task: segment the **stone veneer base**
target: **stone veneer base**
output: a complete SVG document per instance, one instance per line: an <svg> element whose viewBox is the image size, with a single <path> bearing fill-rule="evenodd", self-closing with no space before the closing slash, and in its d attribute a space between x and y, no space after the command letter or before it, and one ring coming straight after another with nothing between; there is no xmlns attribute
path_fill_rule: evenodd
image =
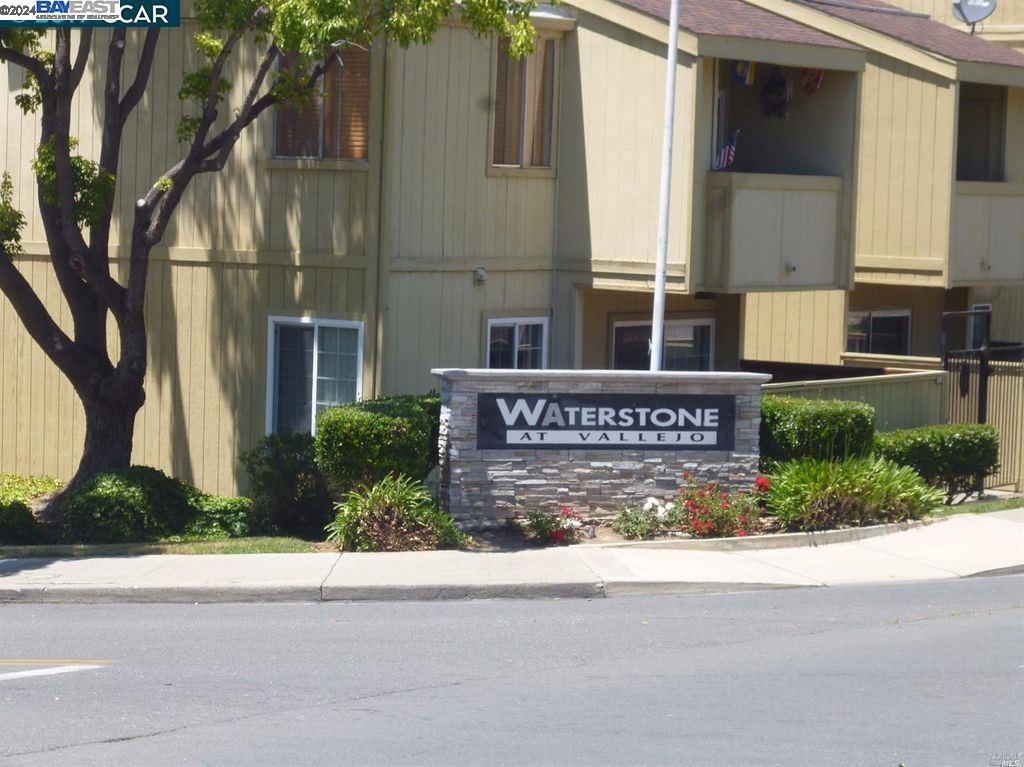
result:
<svg viewBox="0 0 1024 767"><path fill-rule="evenodd" d="M440 503L464 529L477 529L500 525L511 515L538 509L556 511L567 504L594 518L613 516L622 505L638 503L648 496L671 496L680 483L683 472L689 472L699 481L718 482L732 490L749 489L758 470L761 386L770 376L744 373L654 373L627 371L531 371L440 369L431 372L441 379L440 458ZM736 396L735 445L733 451L605 450L477 450L477 397L480 393L561 394L601 393L644 394L724 394Z"/></svg>

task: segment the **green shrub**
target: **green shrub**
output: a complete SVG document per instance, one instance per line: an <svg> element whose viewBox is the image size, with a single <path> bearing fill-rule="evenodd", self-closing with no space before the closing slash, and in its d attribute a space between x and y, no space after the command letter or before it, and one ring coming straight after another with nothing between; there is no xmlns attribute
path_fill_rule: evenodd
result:
<svg viewBox="0 0 1024 767"><path fill-rule="evenodd" d="M835 460L867 455L871 452L874 434L875 412L873 407L865 403L837 400L816 400L769 395L762 398L760 439L763 467L769 471L776 463L808 458Z"/></svg>
<svg viewBox="0 0 1024 767"><path fill-rule="evenodd" d="M0 503L5 499L19 499L26 502L40 496L57 491L61 488L62 483L51 477L43 475L35 476L24 476L0 473Z"/></svg>
<svg viewBox="0 0 1024 767"><path fill-rule="evenodd" d="M661 504L655 505L647 503L638 507L628 506L621 508L612 524L612 529L617 533L627 539L644 540L655 537L663 532L665 527L664 515L659 515L659 510L666 508Z"/></svg>
<svg viewBox="0 0 1024 767"><path fill-rule="evenodd" d="M200 500L194 517L186 526L183 537L188 540L209 540L244 537L253 533L252 526L253 504L249 498L243 497L233 498L214 495L204 495Z"/></svg>
<svg viewBox="0 0 1024 767"><path fill-rule="evenodd" d="M32 514L29 503L34 498L58 490L61 485L57 480L47 476L25 477L9 474L0 474L0 545L27 545L41 542L45 536L43 528Z"/></svg>
<svg viewBox="0 0 1024 767"><path fill-rule="evenodd" d="M440 510L431 498L428 489L420 482L402 475L388 474L379 483L351 491L342 503L336 504L337 516L326 528L329 540L350 551L404 551L462 547L467 544L469 538L457 528L450 516Z"/></svg>
<svg viewBox="0 0 1024 767"><path fill-rule="evenodd" d="M572 507L564 506L559 513L540 510L532 510L521 516L515 516L509 520L510 524L533 541L542 545L567 545L579 542L583 536L583 516Z"/></svg>
<svg viewBox="0 0 1024 767"><path fill-rule="evenodd" d="M8 501L0 500L0 545L28 545L40 542L43 537L42 527L36 519L25 501L12 499Z"/></svg>
<svg viewBox="0 0 1024 767"><path fill-rule="evenodd" d="M901 465L913 467L929 484L945 489L948 503L959 493L969 494L982 489L985 477L997 471L999 466L999 438L997 430L992 425L970 424L944 424L878 434L875 439L875 453Z"/></svg>
<svg viewBox="0 0 1024 767"><path fill-rule="evenodd" d="M252 525L254 531L319 538L331 516L331 501L324 478L316 464L313 437L303 434L264 436L255 448L241 456L241 461L248 475L252 500Z"/></svg>
<svg viewBox="0 0 1024 767"><path fill-rule="evenodd" d="M781 464L772 479L767 498L768 509L787 530L811 531L895 522L918 518L928 513L941 504L942 494L928 485L912 468L898 465L883 458L861 457L838 461L807 459Z"/></svg>
<svg viewBox="0 0 1024 767"><path fill-rule="evenodd" d="M61 506L60 540L69 543L111 543L145 541L181 534L195 514L201 494L197 489L150 467L133 466L121 471L98 474L91 478L80 488L63 499Z"/></svg>
<svg viewBox="0 0 1024 767"><path fill-rule="evenodd" d="M440 398L436 393L426 395L398 395L362 401L353 405L363 411L409 420L424 442L426 452L428 456L427 471L438 464L438 438L440 415Z"/></svg>
<svg viewBox="0 0 1024 767"><path fill-rule="evenodd" d="M362 485L371 485L380 481L389 474L402 474L422 481L430 469L430 455L425 418L390 415L370 409L364 404L334 407L323 411L317 419L316 450L317 465L323 473L332 492L337 498Z"/></svg>

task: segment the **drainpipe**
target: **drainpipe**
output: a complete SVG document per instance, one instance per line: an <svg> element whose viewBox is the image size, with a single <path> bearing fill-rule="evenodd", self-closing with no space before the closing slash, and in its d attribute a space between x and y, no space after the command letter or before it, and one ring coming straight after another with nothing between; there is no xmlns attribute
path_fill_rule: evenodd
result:
<svg viewBox="0 0 1024 767"><path fill-rule="evenodd" d="M668 246L675 108L676 76L678 54L679 0L672 0L670 14L668 38L665 110L659 209L659 220L654 300L653 304L650 371L659 371L662 366Z"/></svg>

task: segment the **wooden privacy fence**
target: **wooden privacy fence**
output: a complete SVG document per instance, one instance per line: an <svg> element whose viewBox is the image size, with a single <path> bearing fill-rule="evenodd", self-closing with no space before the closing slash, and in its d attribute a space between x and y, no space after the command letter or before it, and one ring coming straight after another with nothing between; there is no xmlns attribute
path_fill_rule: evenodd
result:
<svg viewBox="0 0 1024 767"><path fill-rule="evenodd" d="M916 372L827 380L809 381L763 385L763 393L817 399L835 399L859 401L872 405L876 412L876 427L878 431L888 431L947 422L946 371Z"/></svg>

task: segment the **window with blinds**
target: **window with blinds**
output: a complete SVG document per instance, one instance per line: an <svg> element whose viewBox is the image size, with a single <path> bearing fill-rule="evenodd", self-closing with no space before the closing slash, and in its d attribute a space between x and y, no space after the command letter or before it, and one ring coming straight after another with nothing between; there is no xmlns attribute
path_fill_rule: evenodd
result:
<svg viewBox="0 0 1024 767"><path fill-rule="evenodd" d="M533 53L519 59L510 58L507 40L500 40L497 57L492 164L499 166L551 168L552 158L556 41L552 39L540 39Z"/></svg>
<svg viewBox="0 0 1024 767"><path fill-rule="evenodd" d="M370 51L352 47L333 56L321 80L319 93L312 100L279 108L276 115L274 155L279 158L301 158L367 160L369 144L370 82Z"/></svg>

